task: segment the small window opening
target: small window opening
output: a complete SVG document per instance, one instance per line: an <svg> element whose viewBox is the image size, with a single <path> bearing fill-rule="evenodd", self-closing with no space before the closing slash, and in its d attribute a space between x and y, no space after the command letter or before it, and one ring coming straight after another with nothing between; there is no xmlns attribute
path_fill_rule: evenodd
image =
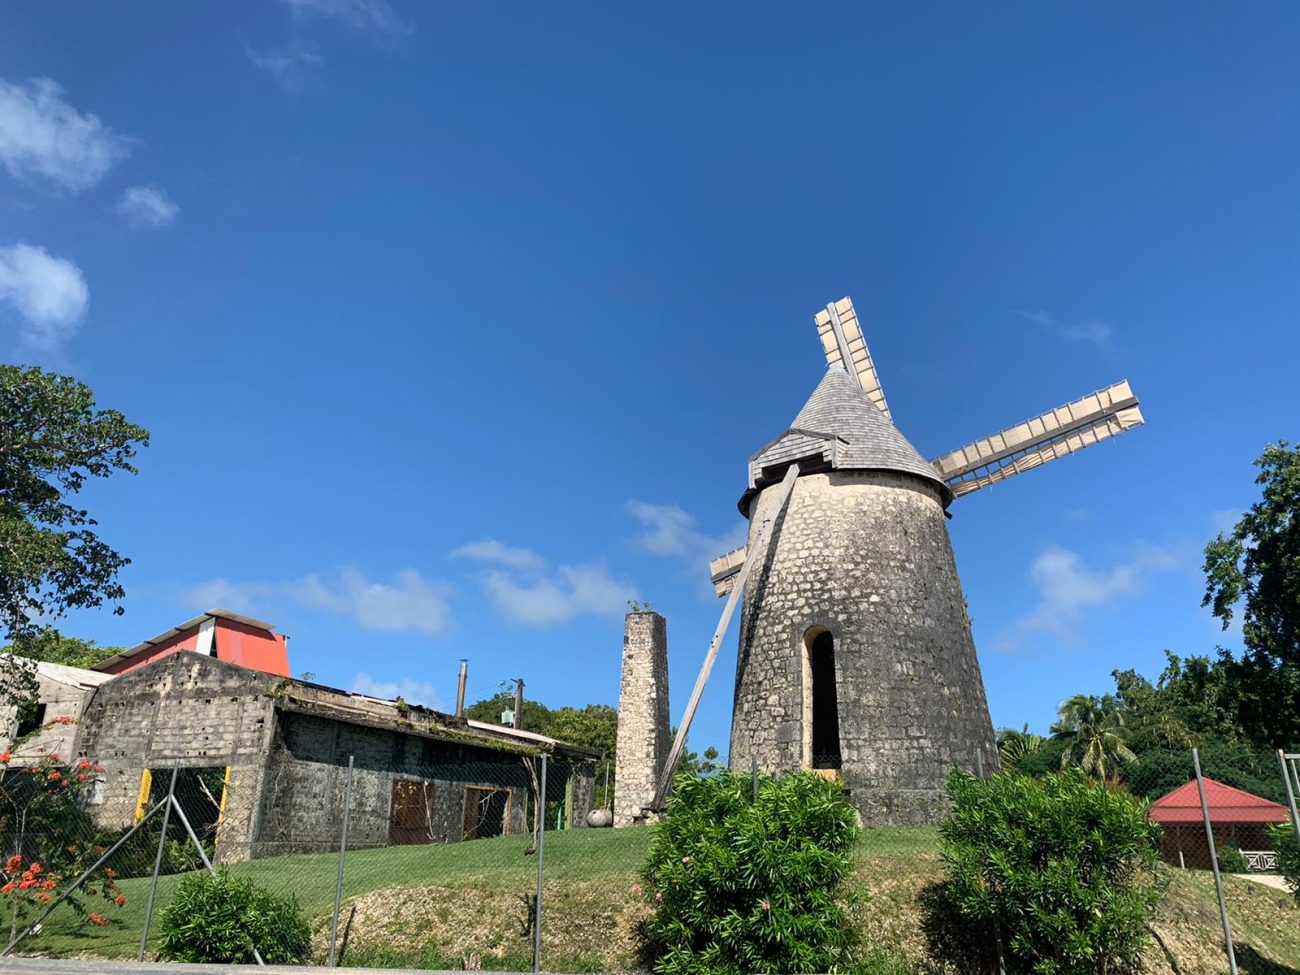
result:
<svg viewBox="0 0 1300 975"><path fill-rule="evenodd" d="M833 636L828 630L822 629L807 639L807 648L810 676L811 716L811 766L815 769L839 769L841 765L840 736L838 716L838 701Z"/></svg>
<svg viewBox="0 0 1300 975"><path fill-rule="evenodd" d="M15 738L20 739L41 729L46 721L47 706L43 703L38 703L34 705L27 704L22 707L16 731Z"/></svg>

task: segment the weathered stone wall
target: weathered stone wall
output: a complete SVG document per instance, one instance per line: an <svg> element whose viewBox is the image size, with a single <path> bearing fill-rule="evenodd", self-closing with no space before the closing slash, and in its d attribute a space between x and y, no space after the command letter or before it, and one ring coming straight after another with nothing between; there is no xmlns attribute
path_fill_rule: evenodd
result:
<svg viewBox="0 0 1300 975"><path fill-rule="evenodd" d="M666 620L655 612L633 612L626 615L617 742L614 805L614 827L622 827L644 822L643 809L650 805L670 747L670 728Z"/></svg>
<svg viewBox="0 0 1300 975"><path fill-rule="evenodd" d="M274 682L262 674L192 653L179 653L160 660L101 685L89 696L76 737L77 754L104 765L103 784L89 809L99 825L118 829L133 823L144 769L230 766L223 819L215 840L219 860L244 860L249 854L253 817L272 725L272 700L266 693Z"/></svg>
<svg viewBox="0 0 1300 975"><path fill-rule="evenodd" d="M74 756L77 731L83 709L91 693L91 689L58 680L37 671L34 675L39 703L45 706L43 721L45 726L24 740L15 753L11 764L15 767L35 764L52 753L57 754L65 762ZM18 708L12 704L0 708L0 750L9 750L13 745L18 726ZM59 719L67 719L69 723L62 723Z"/></svg>
<svg viewBox="0 0 1300 975"><path fill-rule="evenodd" d="M510 789L508 833L527 832L526 811L530 782L522 756L344 722L327 717L278 708L276 728L255 834L253 857L331 850L338 845L349 754L354 758L354 772L348 840L350 848L388 846L395 780L428 784L425 826L429 842L457 842L462 839L468 786Z"/></svg>
<svg viewBox="0 0 1300 975"><path fill-rule="evenodd" d="M933 822L943 815L942 784L952 764L974 769L976 749L982 749L986 768L996 768L996 749L981 676L938 490L917 477L879 472L853 471L803 475L745 587L730 753L732 769L748 772L752 753L765 771L793 770L811 766L805 636L811 628L825 627L833 634L843 780L865 822L874 825ZM777 485L764 490L751 504L751 546L762 519L776 503Z"/></svg>

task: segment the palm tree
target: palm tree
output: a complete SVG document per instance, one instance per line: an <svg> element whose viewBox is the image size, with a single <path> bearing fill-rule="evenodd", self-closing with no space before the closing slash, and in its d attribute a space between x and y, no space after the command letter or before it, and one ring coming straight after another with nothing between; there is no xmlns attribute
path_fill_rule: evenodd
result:
<svg viewBox="0 0 1300 975"><path fill-rule="evenodd" d="M1021 761L1041 748L1047 739L1043 736L1030 732L1027 722L1020 731L1008 728L998 731L997 742L1000 758L1003 769L1014 772Z"/></svg>
<svg viewBox="0 0 1300 975"><path fill-rule="evenodd" d="M1078 694L1060 704L1058 721L1051 728L1054 736L1068 740L1068 744L1062 756L1062 770L1075 763L1091 776L1104 781L1116 777L1119 765L1136 760L1136 756L1125 741L1125 708L1111 693L1100 696Z"/></svg>

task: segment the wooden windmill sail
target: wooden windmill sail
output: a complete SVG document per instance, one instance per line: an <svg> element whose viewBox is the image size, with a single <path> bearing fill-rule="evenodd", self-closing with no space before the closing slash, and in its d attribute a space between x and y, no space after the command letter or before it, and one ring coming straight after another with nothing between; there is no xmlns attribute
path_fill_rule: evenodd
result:
<svg viewBox="0 0 1300 975"><path fill-rule="evenodd" d="M724 554L710 562L711 577L718 595L728 599L661 777L654 808L663 807L700 697L735 607L758 554L773 545L796 478L806 474L835 471L879 471L926 482L944 510L953 500L1126 432L1143 423L1138 401L1127 382L1118 382L926 462L896 428L877 371L852 302L847 297L827 305L813 317L830 371L790 428L751 457L749 465L749 486L739 505L748 518L752 499L773 487L775 504L763 507L762 523L752 522L749 545ZM951 588L959 589L954 576Z"/></svg>
<svg viewBox="0 0 1300 975"><path fill-rule="evenodd" d="M1120 381L940 456L929 462L956 499L1119 435L1144 423L1138 400L1127 381ZM831 303L814 316L829 368L842 368L846 358L853 366L847 370L875 406L892 421L879 378L850 298ZM743 546L710 561L711 580L719 597L729 593L747 552ZM751 486L753 465L768 448L751 458Z"/></svg>

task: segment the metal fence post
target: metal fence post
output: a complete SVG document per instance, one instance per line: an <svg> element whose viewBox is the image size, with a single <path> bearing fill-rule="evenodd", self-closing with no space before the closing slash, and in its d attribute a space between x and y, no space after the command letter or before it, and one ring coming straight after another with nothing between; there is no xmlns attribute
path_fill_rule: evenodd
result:
<svg viewBox="0 0 1300 975"><path fill-rule="evenodd" d="M1231 975L1238 975L1234 944L1221 875L1218 862L1203 776L1199 759L1199 750L1193 747L1192 752L1197 783L1209 851L1224 934Z"/></svg>
<svg viewBox="0 0 1300 975"><path fill-rule="evenodd" d="M336 963L336 950L338 923L340 913L350 812L350 802L353 788L354 756L350 755L345 789L335 897L330 932L327 967L334 967Z"/></svg>
<svg viewBox="0 0 1300 975"><path fill-rule="evenodd" d="M168 790L167 804L164 813L158 846L150 885L137 960L143 963L145 954L156 896L159 875L163 858L178 771L178 766L174 763Z"/></svg>
<svg viewBox="0 0 1300 975"><path fill-rule="evenodd" d="M1300 815L1297 811L1297 805L1294 788L1293 788L1290 763L1300 756L1287 754L1283 749L1279 749L1278 754L1282 775L1286 785L1286 790L1292 823L1296 833L1298 842L1300 839Z"/></svg>
<svg viewBox="0 0 1300 975"><path fill-rule="evenodd" d="M541 963L543 904L544 856L545 806L547 791L547 755L543 752L541 756L540 782L538 799L539 807L539 814L536 821L540 824L537 840L537 875L534 926L534 973L541 973Z"/></svg>

